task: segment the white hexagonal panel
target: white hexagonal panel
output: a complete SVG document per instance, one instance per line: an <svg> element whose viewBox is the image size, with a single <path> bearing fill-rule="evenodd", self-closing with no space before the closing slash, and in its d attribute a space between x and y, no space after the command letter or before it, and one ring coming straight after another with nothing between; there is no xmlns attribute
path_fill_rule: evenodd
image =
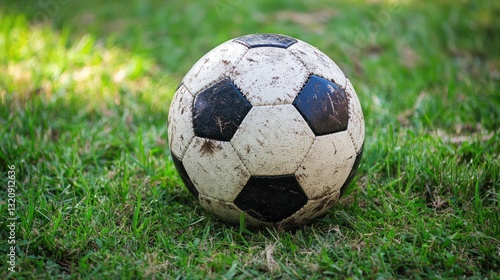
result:
<svg viewBox="0 0 500 280"><path fill-rule="evenodd" d="M199 193L217 199L231 202L235 199L250 177L250 174L245 167L229 142L220 141L197 137L195 137L184 155L183 162L186 171Z"/></svg>
<svg viewBox="0 0 500 280"><path fill-rule="evenodd" d="M298 93L307 80L308 76L308 71L297 58L285 49L273 47L261 47L249 49L233 71L230 76L234 83L242 92L252 105L268 105L291 104Z"/></svg>
<svg viewBox="0 0 500 280"><path fill-rule="evenodd" d="M350 135L356 151L358 154L363 146L365 133L364 118L362 110L359 99L354 89L352 84L348 78L346 84L346 93L348 98L349 106L349 121L347 130Z"/></svg>
<svg viewBox="0 0 500 280"><path fill-rule="evenodd" d="M291 216L282 222L284 224L299 225L307 222L313 219L322 215L335 204L338 200L340 191L337 191L329 195L320 199L314 200L309 200L305 206L304 206Z"/></svg>
<svg viewBox="0 0 500 280"><path fill-rule="evenodd" d="M231 143L247 168L252 175L281 175L294 173L311 147L315 137L311 129L293 105L277 105L275 106L254 106L247 115L232 139Z"/></svg>
<svg viewBox="0 0 500 280"><path fill-rule="evenodd" d="M243 55L247 52L248 48L241 44L234 42L228 41L215 48L206 54L199 60L195 64L183 78L183 84L195 95L212 84L226 77L231 73L236 65L241 59Z"/></svg>
<svg viewBox="0 0 500 280"><path fill-rule="evenodd" d="M240 214L242 211L233 203L220 200L212 198L206 195L200 194L199 199L201 206L205 209L210 213L216 216L226 222L233 224L239 224L240 220ZM248 225L257 226L270 226L270 224L258 220L252 217L245 213L245 221Z"/></svg>
<svg viewBox="0 0 500 280"><path fill-rule="evenodd" d="M346 131L340 132L316 137L316 138L309 152L295 174L298 181L309 199L320 199L333 193L339 191L349 174L354 164L356 153L349 135Z"/></svg>
<svg viewBox="0 0 500 280"><path fill-rule="evenodd" d="M310 73L324 78L332 81L341 86L345 85L346 78L344 74L334 61L332 61L329 57L319 50L309 44L299 40L298 42L288 48L288 50L301 60L309 71Z"/></svg>
<svg viewBox="0 0 500 280"><path fill-rule="evenodd" d="M194 136L192 113L194 99L191 93L182 85L181 85L175 94L170 107L168 118L168 137L170 149L175 155L181 159Z"/></svg>

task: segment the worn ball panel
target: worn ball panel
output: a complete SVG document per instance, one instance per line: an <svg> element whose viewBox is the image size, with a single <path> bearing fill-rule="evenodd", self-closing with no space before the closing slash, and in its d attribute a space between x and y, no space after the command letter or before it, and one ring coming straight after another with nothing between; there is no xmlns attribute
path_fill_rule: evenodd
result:
<svg viewBox="0 0 500 280"><path fill-rule="evenodd" d="M216 83L199 93L195 99L194 106L193 127L196 136L225 141L229 141L250 109L251 105L234 85L228 77Z"/></svg>
<svg viewBox="0 0 500 280"><path fill-rule="evenodd" d="M242 44L248 47L248 48L267 47L287 48L297 42L297 40L291 37L285 35L277 34L250 34L234 39L234 41Z"/></svg>
<svg viewBox="0 0 500 280"><path fill-rule="evenodd" d="M260 221L275 223L279 222L288 217L304 206L307 202L307 197L296 179L294 175L284 175L280 176L252 176L235 200L234 204L251 216Z"/></svg>
<svg viewBox="0 0 500 280"><path fill-rule="evenodd" d="M220 141L197 137L195 137L185 154L182 161L189 177L199 193L218 199L226 201L233 201L250 177L250 174L245 167L229 142Z"/></svg>
<svg viewBox="0 0 500 280"><path fill-rule="evenodd" d="M335 192L339 192L346 179L352 170L355 160L355 151L349 135L346 131L317 137L307 155L295 174L300 184L309 198L315 200L330 195Z"/></svg>
<svg viewBox="0 0 500 280"><path fill-rule="evenodd" d="M299 225L304 224L322 215L338 201L339 195L339 190L329 195L315 200L308 200L306 205L305 205L300 209L289 217L281 222L281 225L286 228L289 227L295 227Z"/></svg>
<svg viewBox="0 0 500 280"><path fill-rule="evenodd" d="M228 77L236 65L241 59L248 49L247 47L236 42L229 41L220 45L209 52L196 62L183 79L183 83L187 89L195 95L204 89L216 82Z"/></svg>
<svg viewBox="0 0 500 280"><path fill-rule="evenodd" d="M247 99L253 105L268 105L291 104L309 76L307 70L297 58L285 49L272 47L251 48L244 56L233 71L230 76L236 86L240 89Z"/></svg>
<svg viewBox="0 0 500 280"><path fill-rule="evenodd" d="M233 224L239 224L240 214L241 211L234 203L212 198L208 196L201 194L199 197L199 201L201 206L210 213L220 218L224 221Z"/></svg>
<svg viewBox="0 0 500 280"><path fill-rule="evenodd" d="M193 101L194 99L191 93L182 85L181 85L176 92L172 101L169 112L168 121L168 134L169 146L171 147L171 151L182 159L186 149L194 136L193 127L193 121L192 117L193 113Z"/></svg>
<svg viewBox="0 0 500 280"><path fill-rule="evenodd" d="M303 118L293 105L277 105L275 106L254 106L247 115L232 139L231 143L247 168L252 175L277 175L290 174L294 173L309 150L314 140L315 136Z"/></svg>
<svg viewBox="0 0 500 280"><path fill-rule="evenodd" d="M342 196L346 191L354 177L355 173L358 168L361 161L362 155L363 155L364 145L362 145L360 151L357 153L355 161L352 169L340 190L340 196Z"/></svg>
<svg viewBox="0 0 500 280"><path fill-rule="evenodd" d="M248 225L255 226L270 226L273 224L268 223L258 220L247 214L237 207L234 203L220 200L216 199L200 194L199 199L200 205L208 212L226 222L237 225L240 223L240 213L244 212L245 221Z"/></svg>
<svg viewBox="0 0 500 280"><path fill-rule="evenodd" d="M178 172L181 179L188 190L191 194L197 198L198 198L199 194L198 190L197 190L186 171L182 162L176 155L172 153L172 159L175 167Z"/></svg>
<svg viewBox="0 0 500 280"><path fill-rule="evenodd" d="M342 88L330 81L315 75L312 75L294 101L293 104L302 115L316 135L323 135L346 130L348 125L349 116L346 93Z"/></svg>
<svg viewBox="0 0 500 280"><path fill-rule="evenodd" d="M349 102L349 124L347 129L355 147L357 153L359 154L362 149L364 141L365 131L364 122L364 118L360 102L351 82L348 78L346 81L346 92Z"/></svg>
<svg viewBox="0 0 500 280"><path fill-rule="evenodd" d="M345 85L346 82L346 78L344 74L334 61L332 61L329 57L319 50L309 44L299 40L296 44L291 45L288 49L291 53L295 55L305 65L311 75L312 74L317 75L334 82L338 85Z"/></svg>

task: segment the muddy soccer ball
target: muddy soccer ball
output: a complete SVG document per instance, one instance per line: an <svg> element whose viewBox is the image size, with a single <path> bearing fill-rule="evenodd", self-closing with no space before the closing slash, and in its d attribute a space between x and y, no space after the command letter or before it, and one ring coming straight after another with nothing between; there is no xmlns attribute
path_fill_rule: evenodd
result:
<svg viewBox="0 0 500 280"><path fill-rule="evenodd" d="M305 223L322 214L334 204L344 192L352 179L362 156L364 140L364 121L360 103L351 83L335 63L321 51L302 41L287 36L274 34L252 34L227 41L209 52L198 61L184 77L176 92L170 107L168 135L173 162L186 187L196 198L204 209L225 221L238 224L243 214L247 225L294 227Z"/></svg>

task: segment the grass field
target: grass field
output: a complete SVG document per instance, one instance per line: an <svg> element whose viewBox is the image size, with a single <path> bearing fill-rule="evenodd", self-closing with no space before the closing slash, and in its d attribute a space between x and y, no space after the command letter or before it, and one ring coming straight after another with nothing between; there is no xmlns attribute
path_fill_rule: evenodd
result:
<svg viewBox="0 0 500 280"><path fill-rule="evenodd" d="M182 1L79 1L63 0L21 1L7 0L0 2L0 252L0 279L130 279L134 278L165 279L226 279L281 278L285 279L364 278L491 278L500 277L500 50L500 3L493 1L385 1L381 0L351 1L265 1L217 0L198 3ZM184 73L207 51L230 38L253 32L284 33L315 45L335 60L355 85L364 111L366 130L365 151L358 173L346 196L324 216L294 231L271 229L252 230L226 225L204 212L182 184L169 157L166 122L170 100ZM15 255L14 267L10 263L8 254Z"/></svg>

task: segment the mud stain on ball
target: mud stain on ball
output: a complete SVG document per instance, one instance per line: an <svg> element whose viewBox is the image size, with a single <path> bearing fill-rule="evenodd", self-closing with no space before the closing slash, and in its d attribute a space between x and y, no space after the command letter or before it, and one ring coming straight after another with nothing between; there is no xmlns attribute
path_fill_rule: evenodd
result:
<svg viewBox="0 0 500 280"><path fill-rule="evenodd" d="M220 149L217 144L207 139L205 140L204 140L200 148L201 154L201 156L212 156L216 149Z"/></svg>

